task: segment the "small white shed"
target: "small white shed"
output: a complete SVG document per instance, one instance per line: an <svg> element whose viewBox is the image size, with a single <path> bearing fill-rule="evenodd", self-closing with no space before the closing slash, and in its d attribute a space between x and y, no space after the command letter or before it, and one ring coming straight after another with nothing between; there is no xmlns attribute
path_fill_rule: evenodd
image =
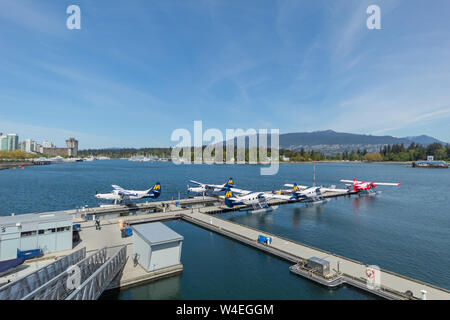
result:
<svg viewBox="0 0 450 320"><path fill-rule="evenodd" d="M151 223L133 226L134 250L134 257L141 266L148 272L180 264L183 237L162 223L158 222L154 223Z"/></svg>

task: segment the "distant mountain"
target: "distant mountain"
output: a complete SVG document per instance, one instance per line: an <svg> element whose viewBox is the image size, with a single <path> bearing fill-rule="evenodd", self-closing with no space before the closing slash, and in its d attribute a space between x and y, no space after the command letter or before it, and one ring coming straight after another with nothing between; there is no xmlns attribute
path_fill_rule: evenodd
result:
<svg viewBox="0 0 450 320"><path fill-rule="evenodd" d="M446 145L447 143L426 135L422 135L418 136L412 136L406 137L404 138L412 142L423 145L428 145L434 143L441 143L442 145Z"/></svg>
<svg viewBox="0 0 450 320"><path fill-rule="evenodd" d="M332 130L327 130L323 131L307 132L280 134L279 138L280 148L294 150L299 150L303 148L306 151L314 150L326 154L334 154L341 153L345 151L367 150L369 152L378 152L384 145L403 144L407 146L414 142L419 144L426 145L436 142L446 145L446 143L425 135L414 137L399 138L391 136L380 136L357 134L336 132ZM270 137L269 135L267 145L270 146ZM248 147L248 135L245 140ZM235 137L234 144L237 145L237 140Z"/></svg>
<svg viewBox="0 0 450 320"><path fill-rule="evenodd" d="M398 144L405 143L403 144L411 143L411 141L404 138L398 138L390 136L378 136L336 132L332 130L326 130L326 131L280 134L280 144L283 148L294 149L300 145L304 146L325 145L373 145Z"/></svg>

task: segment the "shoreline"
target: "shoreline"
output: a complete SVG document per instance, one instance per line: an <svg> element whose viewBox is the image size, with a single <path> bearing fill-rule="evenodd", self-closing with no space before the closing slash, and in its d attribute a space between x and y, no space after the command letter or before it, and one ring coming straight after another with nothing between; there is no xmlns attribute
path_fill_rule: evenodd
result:
<svg viewBox="0 0 450 320"><path fill-rule="evenodd" d="M317 163L347 163L354 164L358 163L377 164L411 164L415 161L351 161L331 160L324 160L322 161L314 161ZM314 162L310 161L299 161L301 162L294 161L290 161L288 162L278 162L281 164L303 164L301 163L310 164Z"/></svg>
<svg viewBox="0 0 450 320"><path fill-rule="evenodd" d="M371 164L391 164L412 165L413 161L358 161L360 160L353 161L331 160L320 160L314 162L318 164L322 163L331 163L354 164L358 164L362 163ZM35 165L29 161L22 162L24 161L10 160L12 161L0 161L0 170L5 170L13 167L24 166L31 166ZM228 163L202 162L201 164L239 165L269 165L275 162L257 163ZM313 161L278 161L278 164L313 164ZM111 160L123 160L116 158L111 158ZM185 164L196 164L192 162L190 163L182 163Z"/></svg>

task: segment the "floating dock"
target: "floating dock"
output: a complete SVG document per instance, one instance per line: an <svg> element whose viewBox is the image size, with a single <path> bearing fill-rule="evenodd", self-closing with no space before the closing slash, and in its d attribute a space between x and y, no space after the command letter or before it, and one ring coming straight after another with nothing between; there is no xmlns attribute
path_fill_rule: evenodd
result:
<svg viewBox="0 0 450 320"><path fill-rule="evenodd" d="M220 218L214 214L238 210L239 206L231 208L222 205L219 199L214 197L196 197L198 198L143 203L130 206L119 205L111 207L69 210L64 212L73 214L74 223L81 223L80 242L75 244L73 250L49 254L49 263L66 256L81 248L85 248L88 253L97 251L102 248L106 247L110 250L121 248L126 248L126 262L118 275L112 280L107 289L115 289L135 285L180 273L183 269L182 264L154 272L147 272L133 261L133 253L132 238L122 238L119 229L119 220L123 221L130 225L179 219L230 238L252 247L293 263L289 269L293 273L330 288L337 287L344 284L349 285L387 299L410 299L415 300L423 298L424 291L427 299L450 300L450 291L421 281L410 278L385 270L380 270L381 287L371 289L366 283L366 264L294 241L288 239ZM307 262L312 256L329 263L330 273L324 276L309 268ZM325 198L343 196L349 196L354 193L328 192L323 195ZM299 201L270 200L268 205L277 205L290 203ZM272 241L269 245L258 242L259 235L270 237ZM94 222L90 220L95 216L101 220L101 230L96 230Z"/></svg>

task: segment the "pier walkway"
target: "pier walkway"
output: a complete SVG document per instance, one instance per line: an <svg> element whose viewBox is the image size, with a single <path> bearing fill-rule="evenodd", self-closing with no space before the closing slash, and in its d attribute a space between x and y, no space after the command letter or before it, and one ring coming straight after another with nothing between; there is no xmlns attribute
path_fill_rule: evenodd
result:
<svg viewBox="0 0 450 320"><path fill-rule="evenodd" d="M422 290L426 291L427 299L446 300L450 300L450 291L413 279L385 270L381 270L381 286L379 290L371 290L366 285L366 278L365 274L367 265L357 261L319 249L258 230L207 214L196 212L192 213L183 214L182 219L189 222L224 235L267 252L284 259L295 263L303 262L312 257L317 257L329 261L332 272L329 279L326 279L307 272L301 272L298 267L294 268L291 267L291 271L327 286L332 287L345 283L370 292L379 296L390 299L405 299L412 298L405 293L409 290L417 300L422 296ZM257 243L258 235L264 235L272 238L272 243L268 245Z"/></svg>

